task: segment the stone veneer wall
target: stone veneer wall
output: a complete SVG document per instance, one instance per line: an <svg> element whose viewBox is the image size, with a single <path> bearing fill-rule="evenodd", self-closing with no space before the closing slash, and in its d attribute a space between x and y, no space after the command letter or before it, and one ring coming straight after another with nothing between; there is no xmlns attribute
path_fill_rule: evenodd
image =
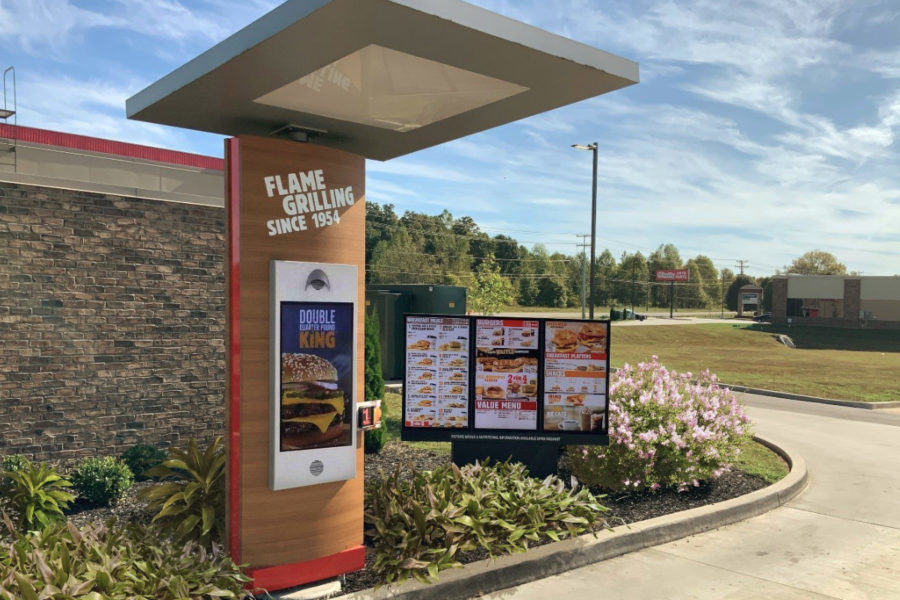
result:
<svg viewBox="0 0 900 600"><path fill-rule="evenodd" d="M0 182L0 454L22 453L38 459L117 454L139 441L165 447L196 437L204 443L224 432L225 218L224 209Z"/></svg>

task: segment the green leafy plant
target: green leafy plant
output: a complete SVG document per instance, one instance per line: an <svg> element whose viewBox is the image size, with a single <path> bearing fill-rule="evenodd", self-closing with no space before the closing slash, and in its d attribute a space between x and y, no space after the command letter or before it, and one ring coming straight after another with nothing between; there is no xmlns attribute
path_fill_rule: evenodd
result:
<svg viewBox="0 0 900 600"><path fill-rule="evenodd" d="M250 580L218 546L208 549L193 541L175 545L153 528L132 524L121 528L112 521L107 524L95 524L80 530L70 523L58 523L42 531L25 534L14 533L12 543L0 545L0 600L76 599L93 600L167 600L228 598L249 600L253 596L243 589Z"/></svg>
<svg viewBox="0 0 900 600"><path fill-rule="evenodd" d="M372 312L367 312L365 318L365 400L376 400L384 398L384 381L382 373L381 352L379 332L380 328L377 312L373 308ZM364 451L369 454L381 452L386 440L386 427L384 425L377 429L366 431L364 437ZM382 402L382 422L385 418L384 411L386 407Z"/></svg>
<svg viewBox="0 0 900 600"><path fill-rule="evenodd" d="M121 499L134 483L134 477L132 471L124 462L113 457L102 457L100 458L87 458L78 463L70 475L73 487L77 491L79 496L97 505L106 506Z"/></svg>
<svg viewBox="0 0 900 600"><path fill-rule="evenodd" d="M25 455L19 454L14 454L1 457L0 460L0 487L2 487L4 479L2 473L9 471L10 472L15 472L21 470L31 463Z"/></svg>
<svg viewBox="0 0 900 600"><path fill-rule="evenodd" d="M374 570L386 584L401 582L411 577L422 582L435 582L441 570L460 566L458 553L483 548L492 556L525 551L531 542L539 541L543 537L558 541L593 529L606 510L587 489L570 490L554 475L542 480L529 477L526 467L519 463L504 462L491 465L447 466L428 472L416 472L411 479L404 479L399 469L389 476L382 474L367 484L366 532L373 540L375 552Z"/></svg>
<svg viewBox="0 0 900 600"><path fill-rule="evenodd" d="M166 458L166 452L154 446L147 444L138 444L129 448L123 453L121 457L131 470L137 481L143 481L149 479L145 476L145 472L163 462Z"/></svg>
<svg viewBox="0 0 900 600"><path fill-rule="evenodd" d="M159 523L176 541L194 539L207 546L224 538L225 467L227 459L219 436L202 452L195 440L191 438L186 449L170 449L167 460L147 472L148 476L160 478L161 482L142 491L140 496L148 500L150 508L156 512L152 522Z"/></svg>
<svg viewBox="0 0 900 600"><path fill-rule="evenodd" d="M29 460L25 455L19 454L13 454L11 455L7 455L0 458L0 472L12 471L13 472L21 470L30 464Z"/></svg>
<svg viewBox="0 0 900 600"><path fill-rule="evenodd" d="M12 510L16 516L19 530L27 531L45 528L57 520L64 519L63 512L75 497L64 489L72 484L60 476L55 469L44 463L36 464L29 462L14 471L10 470L2 472L2 483L0 489L6 507Z"/></svg>

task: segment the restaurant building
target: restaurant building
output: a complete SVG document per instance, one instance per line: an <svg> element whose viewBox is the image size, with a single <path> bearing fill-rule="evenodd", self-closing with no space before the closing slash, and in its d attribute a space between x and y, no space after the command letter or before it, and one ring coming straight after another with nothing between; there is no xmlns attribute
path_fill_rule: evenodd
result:
<svg viewBox="0 0 900 600"><path fill-rule="evenodd" d="M792 325L811 325L852 328L900 329L900 276L811 276L790 274L775 277L772 281L772 305L773 321L783 323L789 320Z"/></svg>
<svg viewBox="0 0 900 600"><path fill-rule="evenodd" d="M0 123L0 421L0 454L23 453L38 459L119 453L137 442L167 447L197 436L202 442L224 433L224 252L223 163L222 159Z"/></svg>

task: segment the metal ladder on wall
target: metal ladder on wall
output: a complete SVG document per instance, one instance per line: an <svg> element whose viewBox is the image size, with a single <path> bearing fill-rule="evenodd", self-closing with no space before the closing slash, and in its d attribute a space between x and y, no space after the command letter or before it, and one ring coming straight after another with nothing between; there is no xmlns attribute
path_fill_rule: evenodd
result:
<svg viewBox="0 0 900 600"><path fill-rule="evenodd" d="M17 104L15 71L14 66L10 66L3 71L3 106L0 110L0 121L5 125L0 132L0 170L7 170L10 166L14 174L17 170ZM12 103L8 103L8 91L7 80L11 73L11 79ZM12 124L8 123L11 118L13 120Z"/></svg>

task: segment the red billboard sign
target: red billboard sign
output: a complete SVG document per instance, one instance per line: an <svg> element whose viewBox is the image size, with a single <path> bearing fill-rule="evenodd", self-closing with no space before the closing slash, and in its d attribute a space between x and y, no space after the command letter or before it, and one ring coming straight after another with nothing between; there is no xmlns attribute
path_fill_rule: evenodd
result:
<svg viewBox="0 0 900 600"><path fill-rule="evenodd" d="M667 269L665 270L656 270L656 281L671 282L689 282L689 269Z"/></svg>

